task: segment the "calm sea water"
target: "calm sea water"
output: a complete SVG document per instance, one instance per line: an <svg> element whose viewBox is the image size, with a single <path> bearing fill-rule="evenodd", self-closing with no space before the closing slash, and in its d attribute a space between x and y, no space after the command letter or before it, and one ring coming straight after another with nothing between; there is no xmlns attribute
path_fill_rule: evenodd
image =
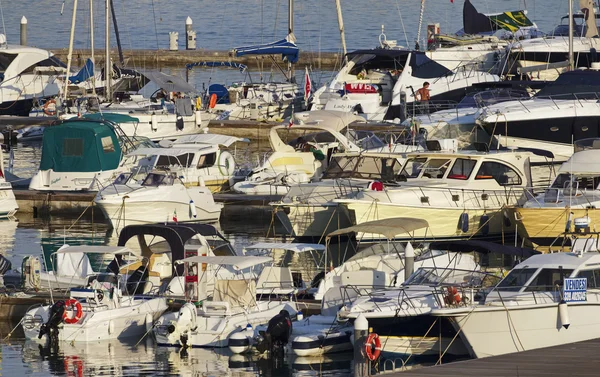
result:
<svg viewBox="0 0 600 377"><path fill-rule="evenodd" d="M116 342L78 346L65 345L55 355L19 339L18 331L11 340L0 345L0 375L65 376L137 376L142 375L165 376L288 376L321 375L344 376L352 371L348 355L336 356L323 362L289 358L281 366L262 360L229 355L225 353L193 349L186 355L145 342L136 347ZM168 31L179 31L182 43L186 16L193 18L199 48L226 50L244 44L266 42L285 36L287 29L287 0L208 1L201 0L156 1L152 0L114 0L124 48L168 48ZM105 222L57 217L35 219L26 214L18 214L18 221L0 221L0 253L7 255L16 267L25 255L39 255L42 249L54 250L65 242L74 244L85 243L116 244L116 237ZM397 39L401 45L412 45L416 37L420 2L416 0L380 0L374 1L342 0L348 49L374 47L384 24L388 39ZM29 44L44 48L67 47L73 1L66 1L61 15L62 0L0 0L2 23L11 44L19 42L19 21L25 15L29 22L28 32ZM337 51L341 48L334 0L297 0L295 8L295 32L300 48L309 51ZM567 0L471 0L481 12L495 12L527 8L531 19L543 30L550 31L567 11ZM264 240L270 222L235 218L222 220L222 230L239 250L247 244ZM427 4L423 23L440 22L444 32L452 32L462 27L462 0L429 0ZM17 146L14 173L22 177L30 177L38 166L41 152L39 144ZM237 71L191 71L190 81L199 87L214 82L228 83L247 79ZM76 48L89 48L89 0L80 0L75 42ZM96 0L94 4L94 19L97 45L103 45L104 1ZM323 72L312 78L318 82L326 80L331 72ZM10 325L4 324L0 329L2 335L10 331ZM182 75L183 69L168 69L172 73ZM263 72L263 78L268 79L271 72ZM252 80L260 80L259 72Z"/></svg>

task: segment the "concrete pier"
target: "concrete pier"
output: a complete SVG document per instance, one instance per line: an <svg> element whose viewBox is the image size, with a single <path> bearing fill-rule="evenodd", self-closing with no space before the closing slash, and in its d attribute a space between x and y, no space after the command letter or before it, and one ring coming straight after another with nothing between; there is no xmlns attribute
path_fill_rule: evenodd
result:
<svg viewBox="0 0 600 377"><path fill-rule="evenodd" d="M166 50L153 50L135 49L123 51L125 61L128 67L142 66L148 68L185 68L185 64L201 61L234 62L243 64L255 69L263 64L265 68L270 67L272 61L270 56L251 56L235 57L228 51L220 51L203 49L174 51ZM315 69L339 69L342 58L341 54L330 52L301 52L297 66L309 66ZM73 55L73 66L83 66L92 53L88 50L77 49ZM50 49L59 59L66 61L68 50L64 49ZM95 56L104 56L104 50L96 49ZM96 66L103 66L103 60L96 58ZM110 54L116 58L118 54L115 48ZM282 58L278 57L275 61L280 62Z"/></svg>

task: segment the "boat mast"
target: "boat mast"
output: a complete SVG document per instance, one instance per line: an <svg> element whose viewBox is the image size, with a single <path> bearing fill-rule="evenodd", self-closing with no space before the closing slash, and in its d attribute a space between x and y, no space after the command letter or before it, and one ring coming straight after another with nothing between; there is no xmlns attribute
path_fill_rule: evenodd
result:
<svg viewBox="0 0 600 377"><path fill-rule="evenodd" d="M109 4L110 0L106 0L105 3L105 66L105 99L110 100L111 96L111 85L112 71L110 55L110 10Z"/></svg>
<svg viewBox="0 0 600 377"><path fill-rule="evenodd" d="M416 43L415 48L416 50L420 50L420 44L421 32L424 14L425 6L425 0L421 0L420 16L419 17L418 30Z"/></svg>
<svg viewBox="0 0 600 377"><path fill-rule="evenodd" d="M92 63L91 81L92 83L92 94L96 97L96 84L94 71L95 67L95 62L94 49L95 51L94 42L94 30L93 7L93 0L90 0L89 3L90 25L90 37L91 57L90 59Z"/></svg>
<svg viewBox="0 0 600 377"><path fill-rule="evenodd" d="M347 64L347 48L346 46L345 35L343 19L341 7L340 0L335 0L336 2L337 15L340 34L344 57L344 60Z"/></svg>
<svg viewBox="0 0 600 377"><path fill-rule="evenodd" d="M65 84L63 94L63 99L66 101L68 94L69 77L72 61L73 48L74 40L75 25L76 21L76 15L78 3L78 0L74 0L74 5L72 19L70 35L69 48L67 58L67 69L65 77Z"/></svg>
<svg viewBox="0 0 600 377"><path fill-rule="evenodd" d="M569 70L572 71L574 70L574 64L573 41L573 30L574 26L573 13L573 0L568 0L569 6L569 49L568 56Z"/></svg>
<svg viewBox="0 0 600 377"><path fill-rule="evenodd" d="M288 25L288 36L293 37L295 43L294 28L294 20L293 16L294 8L294 0L289 0ZM294 67L292 63L288 61L288 79L290 83L294 83L296 81L295 78Z"/></svg>
<svg viewBox="0 0 600 377"><path fill-rule="evenodd" d="M116 40L119 57L119 61L121 66L123 67L124 65L124 60L119 31L118 26L117 20L114 7L114 1L110 0L110 5L113 23L113 25L115 32L115 38Z"/></svg>

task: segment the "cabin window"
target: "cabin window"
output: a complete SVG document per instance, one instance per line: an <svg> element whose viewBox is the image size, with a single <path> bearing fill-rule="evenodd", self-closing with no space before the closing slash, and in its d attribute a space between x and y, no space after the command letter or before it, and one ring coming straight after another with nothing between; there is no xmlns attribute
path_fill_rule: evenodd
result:
<svg viewBox="0 0 600 377"><path fill-rule="evenodd" d="M174 180L173 176L169 175L161 174L150 173L144 180L142 184L142 186L148 186L157 187L163 185L172 185Z"/></svg>
<svg viewBox="0 0 600 377"><path fill-rule="evenodd" d="M578 190L595 190L600 184L600 177L598 176L581 177L581 176L576 177L569 174L562 173L558 175L554 181L552 185L553 188L570 188L574 191ZM576 183L574 185L570 183L572 178Z"/></svg>
<svg viewBox="0 0 600 377"><path fill-rule="evenodd" d="M563 281L565 277L569 277L573 271L572 269L560 269L556 268L554 269L543 269L539 272L528 286L525 291L529 292L534 291L552 291L563 285Z"/></svg>
<svg viewBox="0 0 600 377"><path fill-rule="evenodd" d="M433 178L443 178L450 164L451 160L449 159L430 159L425 165L422 170L424 170L422 177Z"/></svg>
<svg viewBox="0 0 600 377"><path fill-rule="evenodd" d="M193 153L188 153L176 156L172 156L160 155L155 166L159 167L163 167L167 166L176 165L185 167L189 167L194 157Z"/></svg>
<svg viewBox="0 0 600 377"><path fill-rule="evenodd" d="M412 158L407 160L401 173L400 174L401 177L410 178L416 178L419 176L424 165L427 160L426 158Z"/></svg>
<svg viewBox="0 0 600 377"><path fill-rule="evenodd" d="M587 287L590 288L600 288L600 269L595 269L597 270L591 270L581 271L577 274L576 278L586 278L587 280Z"/></svg>
<svg viewBox="0 0 600 377"><path fill-rule="evenodd" d="M477 174L475 179L479 180L482 179L494 179L498 184L502 186L519 185L522 183L521 179L519 175L515 170L508 166L497 162L483 162Z"/></svg>
<svg viewBox="0 0 600 377"><path fill-rule="evenodd" d="M67 138L63 140L63 156L69 156L78 157L83 156L84 142L82 138Z"/></svg>
<svg viewBox="0 0 600 377"><path fill-rule="evenodd" d="M115 149L113 141L111 136L107 136L102 138L101 139L102 146L104 153L110 153L115 152Z"/></svg>
<svg viewBox="0 0 600 377"><path fill-rule="evenodd" d="M536 268L524 268L522 269L514 269L500 282L496 288L496 290L501 291L513 291L517 292L526 284L537 270Z"/></svg>
<svg viewBox="0 0 600 377"><path fill-rule="evenodd" d="M209 154L200 156L197 166L198 169L202 168L206 168L214 166L216 161L216 153L217 152Z"/></svg>
<svg viewBox="0 0 600 377"><path fill-rule="evenodd" d="M468 180L477 162L476 160L465 159L459 158L455 162L447 178L451 179Z"/></svg>
<svg viewBox="0 0 600 377"><path fill-rule="evenodd" d="M4 79L3 75L6 70L14 60L16 58L17 54L0 54L0 78Z"/></svg>

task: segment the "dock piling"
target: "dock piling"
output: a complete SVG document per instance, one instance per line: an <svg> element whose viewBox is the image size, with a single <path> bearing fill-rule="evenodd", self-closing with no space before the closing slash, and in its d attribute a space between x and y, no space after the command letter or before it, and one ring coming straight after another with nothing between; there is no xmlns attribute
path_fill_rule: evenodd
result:
<svg viewBox="0 0 600 377"><path fill-rule="evenodd" d="M367 357L365 351L364 353L365 344L369 334L369 327L368 320L361 313L354 322L354 377L366 377L370 375L370 361Z"/></svg>
<svg viewBox="0 0 600 377"><path fill-rule="evenodd" d="M23 16L20 22L20 45L26 46L27 44L27 26L28 22L27 17Z"/></svg>
<svg viewBox="0 0 600 377"><path fill-rule="evenodd" d="M178 49L178 38L179 34L180 33L172 31L174 32L169 32L170 43L169 44L170 47L169 48L170 51L177 51Z"/></svg>
<svg viewBox="0 0 600 377"><path fill-rule="evenodd" d="M193 23L192 18L188 16L185 22L186 26L186 50L195 50L196 48L196 33L193 29L192 31Z"/></svg>

